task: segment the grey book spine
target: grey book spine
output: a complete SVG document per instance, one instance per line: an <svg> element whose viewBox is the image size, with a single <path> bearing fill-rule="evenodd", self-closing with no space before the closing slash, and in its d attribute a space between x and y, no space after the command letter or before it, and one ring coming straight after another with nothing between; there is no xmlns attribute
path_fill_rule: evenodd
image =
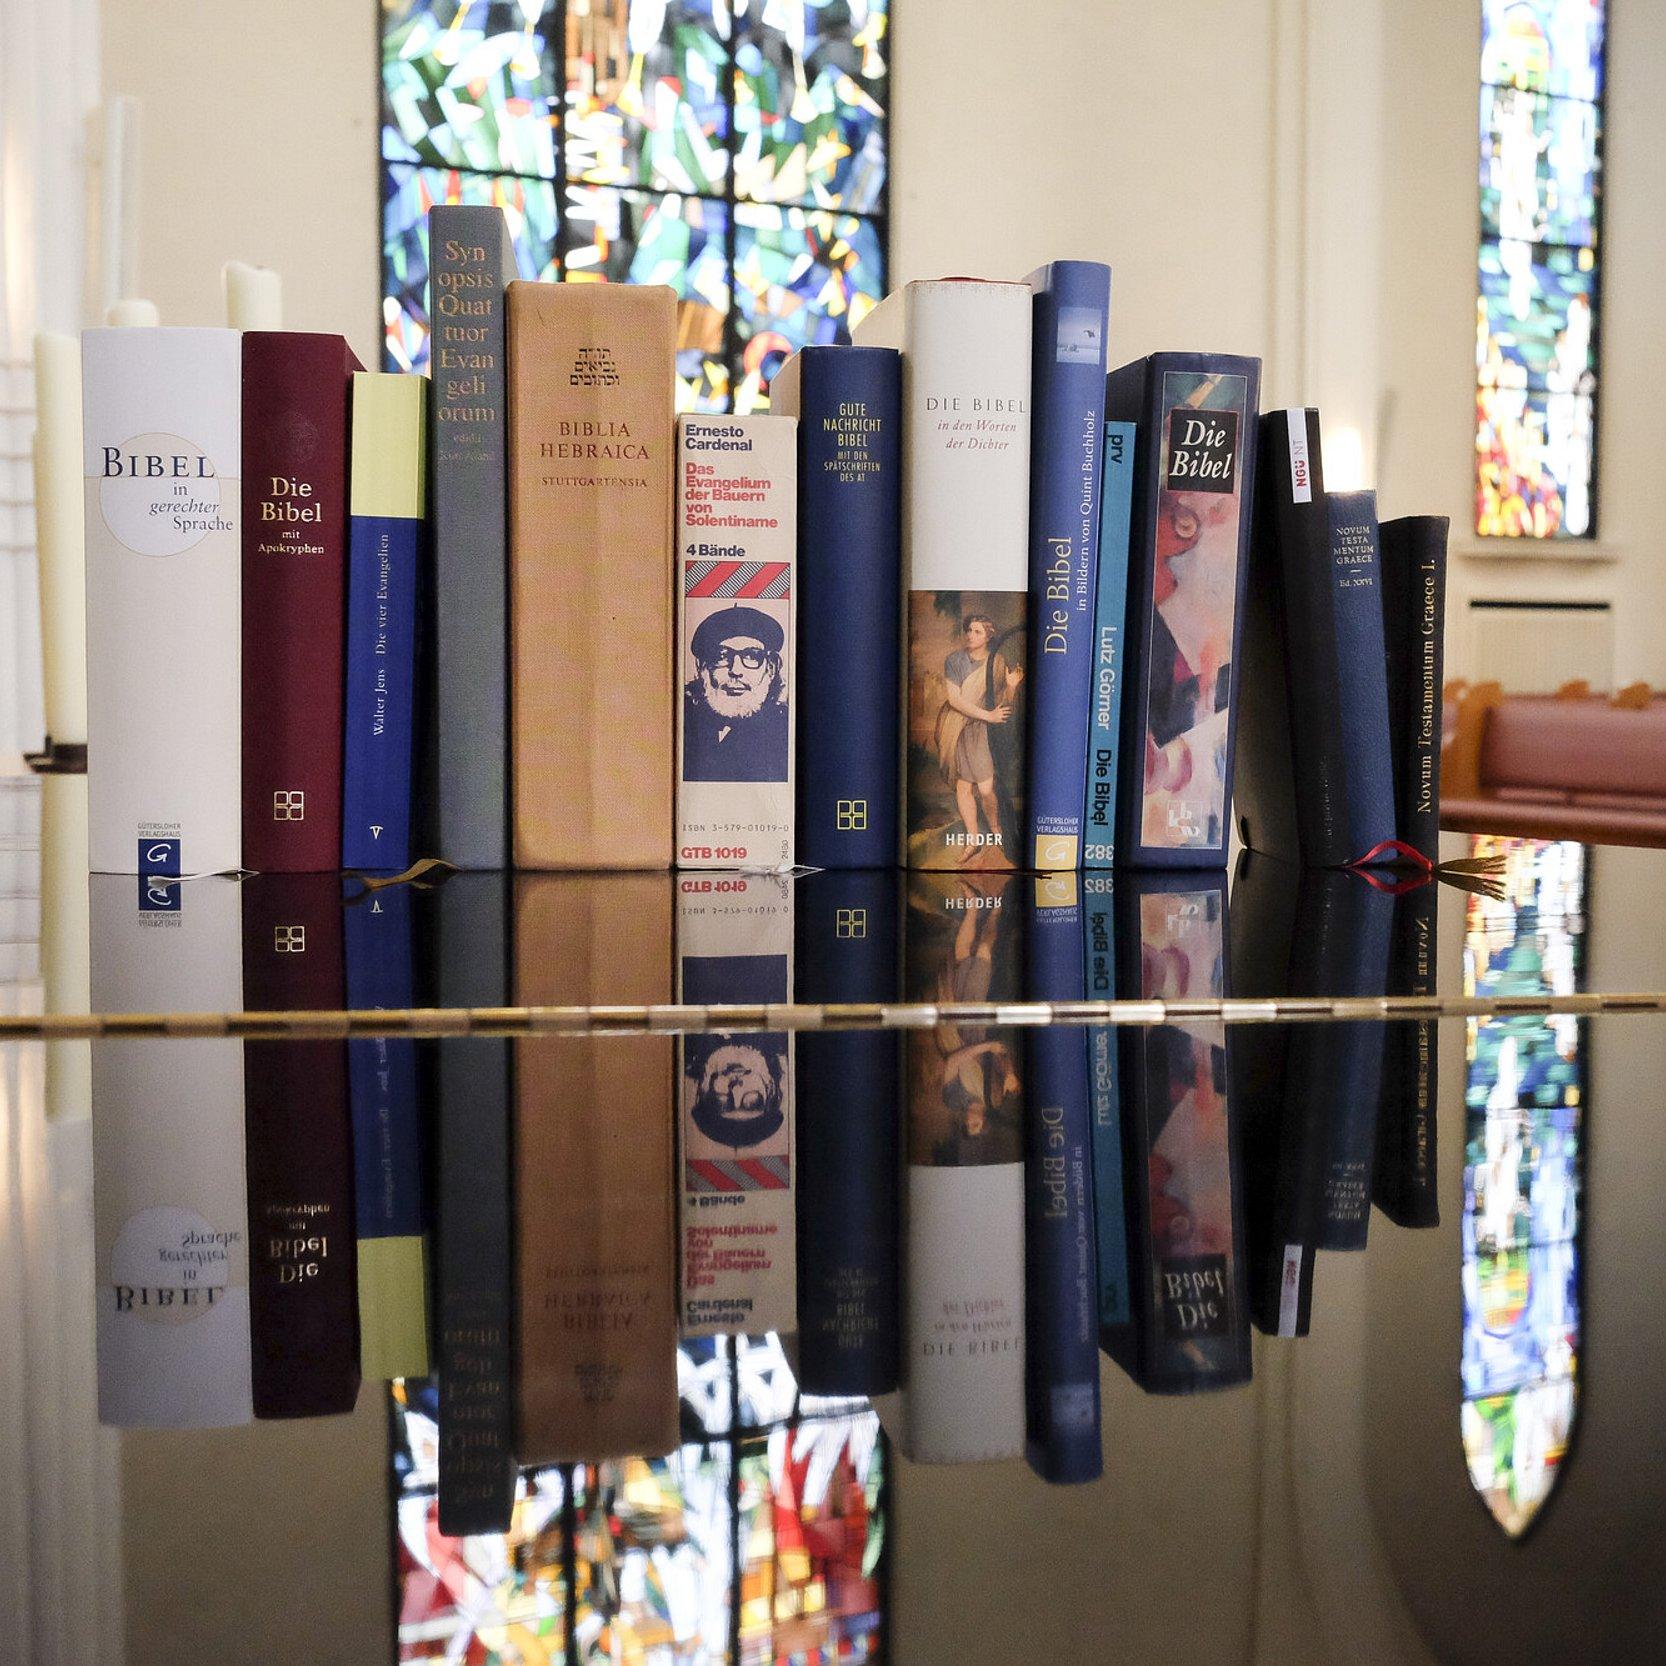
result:
<svg viewBox="0 0 1666 1666"><path fill-rule="evenodd" d="M508 724L505 286L516 274L507 222L499 208L441 205L430 212L430 293L432 420L429 426L434 578L429 626L431 699L428 728L428 851L462 868L495 869L508 863Z"/></svg>
<svg viewBox="0 0 1666 1666"><path fill-rule="evenodd" d="M511 1043L504 1038L453 1037L428 1043L435 1119L435 1308L438 1380L438 1503L440 1532L451 1536L508 1531L512 1515L516 1478L512 1425L513 1279ZM439 1006L496 1006L509 998L508 882L502 873L454 874L425 900L423 997Z"/></svg>

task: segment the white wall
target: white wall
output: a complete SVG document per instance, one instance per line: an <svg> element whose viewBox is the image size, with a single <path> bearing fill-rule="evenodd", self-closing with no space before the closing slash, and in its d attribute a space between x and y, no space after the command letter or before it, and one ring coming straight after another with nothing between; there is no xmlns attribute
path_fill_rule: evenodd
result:
<svg viewBox="0 0 1666 1666"><path fill-rule="evenodd" d="M283 275L287 328L343 332L367 367L379 364L379 219L376 0L287 0L260 8L208 0L102 0L105 93L129 93L140 101L138 288L159 307L164 324L222 324L221 267L231 258L271 267Z"/></svg>

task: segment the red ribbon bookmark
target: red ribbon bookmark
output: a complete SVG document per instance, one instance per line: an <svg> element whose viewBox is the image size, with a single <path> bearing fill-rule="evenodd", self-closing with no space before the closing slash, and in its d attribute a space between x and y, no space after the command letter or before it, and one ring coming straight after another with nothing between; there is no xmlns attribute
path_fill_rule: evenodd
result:
<svg viewBox="0 0 1666 1666"><path fill-rule="evenodd" d="M1374 865L1387 853L1392 852L1425 875L1432 874L1435 865L1420 851L1399 839L1388 839L1380 842L1359 858L1347 865L1354 868L1362 868Z"/></svg>

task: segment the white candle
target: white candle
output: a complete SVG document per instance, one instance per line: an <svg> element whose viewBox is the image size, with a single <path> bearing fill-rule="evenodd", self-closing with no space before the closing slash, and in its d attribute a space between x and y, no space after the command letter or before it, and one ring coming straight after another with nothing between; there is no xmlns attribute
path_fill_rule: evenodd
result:
<svg viewBox="0 0 1666 1666"><path fill-rule="evenodd" d="M280 330L282 326L281 278L277 272L233 260L223 267L223 276L228 326L242 330Z"/></svg>
<svg viewBox="0 0 1666 1666"><path fill-rule="evenodd" d="M80 357L78 340L66 334L44 331L35 336L34 351L37 422L35 448L36 542L39 563L46 728L52 743L86 744L87 734L84 547L84 499Z"/></svg>
<svg viewBox="0 0 1666 1666"><path fill-rule="evenodd" d="M50 1013L90 1012L89 889L87 870L87 776L49 774L42 777L42 967L45 989L45 1010ZM46 1052L46 1114L49 1121L80 1121L89 1117L91 1104L91 1046L90 1042L52 1042Z"/></svg>
<svg viewBox="0 0 1666 1666"><path fill-rule="evenodd" d="M107 311L106 324L112 327L157 327L161 321L157 305L147 300L130 298L116 301Z"/></svg>

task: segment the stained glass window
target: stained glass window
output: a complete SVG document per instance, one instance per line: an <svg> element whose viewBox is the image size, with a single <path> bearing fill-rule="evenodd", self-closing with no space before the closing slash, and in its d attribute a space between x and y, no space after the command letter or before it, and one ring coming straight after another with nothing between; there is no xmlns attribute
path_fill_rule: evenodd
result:
<svg viewBox="0 0 1666 1666"><path fill-rule="evenodd" d="M438 1430L432 1385L404 1382L393 1387L398 1660L468 1662L671 1660L707 1666L767 1666L776 1661L857 1665L883 1657L885 1602L885 1440L867 1402L822 1400L800 1394L778 1337L734 1337L685 1342L676 1360L685 1444L669 1455L525 1470L517 1479L511 1532L452 1539L438 1532Z"/></svg>
<svg viewBox="0 0 1666 1666"><path fill-rule="evenodd" d="M1568 1015L1468 1021L1462 1282L1464 1312L1462 1433L1471 1481L1502 1528L1514 1538L1531 1526L1559 1480L1576 1418L1580 1353L1580 1153L1584 1127L1586 1066L1580 1021ZM1474 854L1505 858L1502 897L1471 896L1466 917L1464 984L1466 994L1572 994L1582 974L1584 911L1584 847L1568 842L1476 838Z"/></svg>
<svg viewBox="0 0 1666 1666"><path fill-rule="evenodd" d="M1483 536L1547 539L1594 537L1602 146L1606 0L1482 0L1480 132L1480 239L1476 351L1476 531Z"/></svg>
<svg viewBox="0 0 1666 1666"><path fill-rule="evenodd" d="M883 295L886 281L887 31L890 0L382 0L383 363L392 370L426 368L427 211L436 201L500 205L508 215L522 277L550 280L669 283L679 300L678 407L747 411L767 408L767 385L789 352L804 344L848 341L852 325Z"/></svg>

